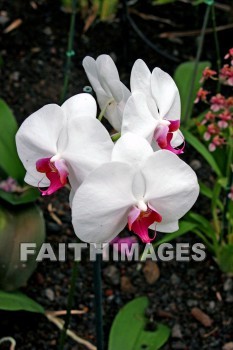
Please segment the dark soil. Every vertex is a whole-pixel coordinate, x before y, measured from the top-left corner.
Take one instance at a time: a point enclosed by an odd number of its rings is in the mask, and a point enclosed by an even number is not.
[[[127,262],[116,263],[111,262],[103,264],[103,303],[106,344],[112,321],[119,309],[127,302],[137,296],[146,295],[150,300],[150,306],[146,313],[152,327],[159,321],[173,328],[171,337],[163,349],[210,350],[221,350],[226,343],[233,341],[233,309],[232,282],[231,278],[221,273],[209,255],[204,262],[158,262],[161,276],[153,286],[146,282],[143,272],[143,263]],[[48,102],[59,103],[63,81],[69,23],[69,15],[61,11],[59,1],[16,1],[12,2],[0,0],[0,17],[8,16],[8,22],[0,24],[1,42],[0,54],[4,62],[1,70],[0,93],[13,110],[20,124],[30,114]],[[144,59],[150,68],[159,66],[172,74],[177,63],[156,53],[142,42],[134,32],[124,27],[122,20],[122,10],[120,9],[117,18],[109,23],[101,23],[96,21],[86,34],[82,35],[83,22],[78,15],[75,38],[75,54],[71,71],[68,96],[79,93],[88,82],[81,65],[82,60],[87,54],[96,57],[102,53],[112,54],[118,67],[123,81],[128,83],[130,68],[137,57]],[[181,37],[171,40],[158,38],[159,33],[171,31],[184,31],[201,28],[205,6],[194,7],[189,4],[180,2],[158,7],[151,7],[148,1],[138,1],[134,7],[137,11],[172,20],[171,24],[143,19],[135,15],[131,15],[145,35],[163,51],[181,61],[194,59],[196,52],[197,36]],[[59,336],[58,329],[43,316],[22,312],[0,312],[0,337],[11,336],[17,340],[17,350],[31,350],[56,349]],[[43,261],[29,281],[23,291],[43,305],[46,310],[65,310],[74,255],[70,254],[66,262],[55,262]],[[95,344],[95,324],[92,264],[86,255],[79,267],[75,298],[73,309],[89,308],[86,314],[72,317],[70,328],[80,336]],[[47,241],[55,247],[57,243],[75,242],[76,238],[70,222],[70,213],[68,201],[68,192],[65,188],[58,194],[38,201],[45,214],[47,233]],[[193,307],[197,307],[209,315],[213,322],[210,327],[205,327],[190,314]],[[232,45],[232,30],[219,32],[222,56]],[[202,57],[212,61],[215,55],[213,36],[208,34]],[[217,8],[217,24],[222,25],[232,23],[233,9],[227,11]],[[22,25],[7,34],[2,31],[17,18],[22,19]],[[210,170],[201,162],[197,175],[204,179],[210,179]],[[207,203],[200,198],[196,206],[203,214],[208,214]],[[48,207],[51,203],[63,225],[58,225],[51,216]],[[67,350],[86,349],[69,339],[66,346]],[[194,242],[199,240],[191,234],[179,239],[180,242]],[[126,275],[132,284],[130,289],[125,288],[122,279]],[[197,157],[191,151],[186,158],[190,164]],[[225,5],[233,5],[230,1],[224,1]],[[114,275],[108,271],[116,267]],[[0,348],[5,349],[10,348],[4,345]]]

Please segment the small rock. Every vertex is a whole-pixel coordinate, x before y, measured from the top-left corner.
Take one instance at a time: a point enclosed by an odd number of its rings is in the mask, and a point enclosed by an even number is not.
[[[228,278],[225,282],[223,286],[223,290],[226,292],[231,291],[233,287],[233,280],[230,278]]]
[[[143,269],[143,273],[145,277],[147,283],[151,285],[155,283],[158,279],[160,276],[160,271],[158,266],[157,263],[150,260],[147,260]]]
[[[230,343],[226,343],[222,348],[222,350],[233,350],[233,342],[228,342]]]
[[[188,299],[187,301],[187,305],[190,307],[192,307],[197,306],[198,302],[197,301],[192,299]]]
[[[55,297],[55,295],[52,289],[48,288],[46,289],[45,290],[45,294],[46,296],[50,301],[54,301]]]
[[[201,168],[202,166],[200,161],[196,159],[192,160],[190,163],[190,167],[194,170],[196,171],[197,170]]]
[[[116,285],[120,284],[120,274],[118,269],[113,265],[110,265],[104,269],[103,274],[112,285]]]
[[[171,283],[175,285],[179,284],[180,283],[180,279],[177,275],[173,273],[171,276]]]
[[[179,324],[175,324],[172,329],[172,338],[179,338],[179,339],[183,338],[183,336],[181,332],[181,329]]]
[[[127,293],[135,293],[135,288],[131,282],[131,280],[126,276],[122,276],[121,279],[121,288],[122,292]]]
[[[46,27],[45,29],[44,27],[43,33],[46,35],[50,36],[52,33],[52,29],[50,27]]]
[[[209,304],[209,308],[210,310],[214,310],[216,305],[215,301],[210,301]]]
[[[172,349],[179,350],[183,350],[187,349],[186,345],[182,342],[178,341],[179,342],[174,342],[172,345]]]
[[[193,307],[191,311],[192,316],[198,321],[205,327],[209,327],[213,324],[213,320],[205,313],[200,309],[196,307]]]
[[[226,302],[229,303],[233,303],[233,295],[230,293],[228,293],[226,298]]]

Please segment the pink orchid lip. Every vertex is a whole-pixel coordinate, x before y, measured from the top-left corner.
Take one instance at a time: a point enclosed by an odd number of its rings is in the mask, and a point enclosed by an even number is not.
[[[53,163],[51,160],[53,158],[49,157],[51,158],[45,158],[39,159],[36,163],[36,167],[37,171],[46,174],[46,176],[50,181],[50,185],[47,190],[40,190],[43,196],[47,195],[51,195],[59,189],[65,186],[67,182],[67,178],[69,174],[69,172],[66,163],[64,159],[55,159]]]
[[[178,155],[183,153],[183,150],[185,146],[185,142],[183,145],[180,149],[177,149],[171,146],[171,141],[173,137],[173,133],[179,129],[180,125],[180,120],[168,120],[169,124],[168,125],[164,124],[159,124],[155,130],[154,134],[154,138],[155,140],[158,144],[161,149],[165,149],[170,151]]]
[[[150,238],[148,233],[148,229],[152,224],[156,222],[158,223],[162,221],[162,216],[148,203],[146,211],[141,211],[138,207],[134,206],[130,211],[129,215],[128,216],[128,224],[129,230],[131,230],[140,237],[143,243],[149,243],[155,239],[156,235],[156,230],[153,238]]]

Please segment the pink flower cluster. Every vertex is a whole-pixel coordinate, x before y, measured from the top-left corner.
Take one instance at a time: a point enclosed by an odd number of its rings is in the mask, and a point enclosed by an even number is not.
[[[211,97],[207,101],[207,97],[211,93],[201,87],[198,92],[196,98],[194,102],[196,103],[200,101],[204,102],[210,106],[209,111],[205,115],[204,119],[200,124],[205,126],[205,131],[203,136],[204,140],[209,142],[209,150],[212,152],[216,150],[216,148],[223,146],[228,138],[228,136],[233,124],[233,97],[226,97],[219,93]],[[226,65],[220,70],[218,78],[214,77],[218,72],[211,70],[208,66],[203,72],[202,78],[200,82],[203,82],[210,78],[215,80],[219,79],[221,83],[226,85],[233,86],[233,47],[224,58],[227,59],[231,58],[231,66]]]
[[[2,181],[0,181],[0,190],[4,190],[3,191],[12,193],[13,192],[19,192],[19,188],[20,189],[18,184],[17,184],[16,180],[10,177],[9,176],[6,180]]]

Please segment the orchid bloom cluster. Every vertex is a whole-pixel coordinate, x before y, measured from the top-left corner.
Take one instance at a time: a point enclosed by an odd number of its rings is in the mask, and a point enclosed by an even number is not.
[[[233,96],[226,97],[219,93],[209,98],[210,92],[200,87],[196,98],[195,103],[202,101],[209,105],[209,111],[205,115],[203,120],[200,124],[205,126],[205,131],[203,135],[204,140],[209,143],[208,147],[210,152],[214,152],[218,148],[223,146],[227,144],[227,141],[232,133],[233,121]],[[202,82],[208,79],[220,80],[220,82],[226,85],[233,86],[233,81],[230,80],[230,75],[226,72],[228,69],[228,67],[233,74],[233,49],[230,49],[228,54],[225,57],[225,59],[231,59],[231,66],[226,65],[220,70],[218,78],[217,76],[216,78],[217,72],[207,67],[203,72],[202,78],[200,82]]]
[[[197,199],[199,188],[195,172],[177,156],[183,152],[184,137],[179,130],[180,122],[180,99],[178,90],[172,78],[158,67],[151,72],[142,60],[136,60],[131,73],[131,91],[121,82],[117,69],[109,55],[101,55],[95,60],[89,56],[84,59],[83,65],[89,80],[95,92],[101,112],[100,116],[104,116],[118,133],[118,139],[115,143],[97,116],[97,105],[95,99],[89,94],[84,93],[76,95],[67,100],[61,107],[55,104],[46,105],[30,116],[23,122],[16,136],[17,151],[26,170],[25,182],[33,186],[39,187],[43,195],[49,195],[70,183],[70,201],[73,227],[77,236],[85,242],[99,243],[112,242],[126,225],[145,242],[151,242],[154,238],[157,230],[164,232],[175,232],[178,228],[178,220],[190,209]],[[154,233],[149,235],[148,228],[153,229]]]

